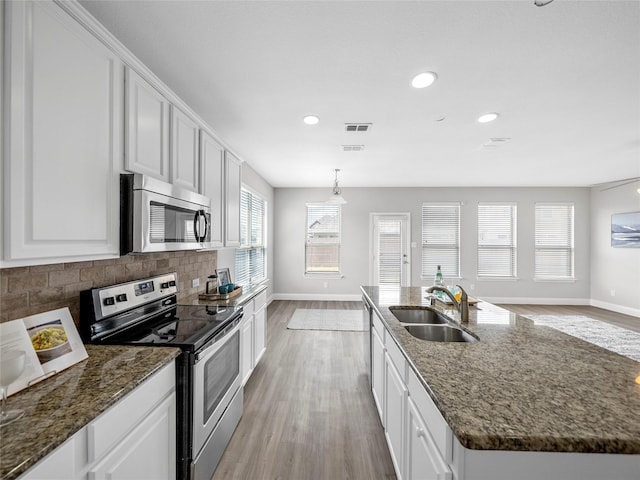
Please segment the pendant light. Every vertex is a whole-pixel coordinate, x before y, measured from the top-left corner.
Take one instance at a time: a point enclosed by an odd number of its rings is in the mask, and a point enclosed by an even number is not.
[[[333,189],[333,193],[326,203],[337,204],[346,204],[347,202],[341,195],[341,190],[338,185],[338,173],[341,169],[334,169],[335,175],[335,180]]]

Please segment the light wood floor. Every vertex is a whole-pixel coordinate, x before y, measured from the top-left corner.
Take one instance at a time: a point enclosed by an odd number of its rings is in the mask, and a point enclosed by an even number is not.
[[[389,480],[396,479],[380,422],[370,393],[364,362],[364,332],[287,330],[286,326],[296,308],[361,309],[361,302],[327,302],[273,301],[268,308],[268,331],[267,350],[244,389],[244,414],[223,456],[212,480]],[[542,314],[583,315],[640,332],[640,319],[593,307],[581,306],[501,305],[519,314],[536,313]]]
[[[390,480],[396,478],[380,421],[369,389],[364,360],[365,332],[287,330],[286,326],[296,308],[360,309],[361,302],[327,302],[275,301],[268,306],[268,329],[267,350],[245,387],[243,416],[218,466],[213,480],[341,480]]]

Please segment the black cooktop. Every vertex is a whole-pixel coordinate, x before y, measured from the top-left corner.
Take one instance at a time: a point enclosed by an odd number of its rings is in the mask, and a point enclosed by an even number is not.
[[[196,351],[229,324],[242,313],[241,307],[223,307],[199,305],[177,305],[156,319],[149,319],[125,331],[105,339],[105,343],[120,344],[168,346],[178,347],[184,350]]]

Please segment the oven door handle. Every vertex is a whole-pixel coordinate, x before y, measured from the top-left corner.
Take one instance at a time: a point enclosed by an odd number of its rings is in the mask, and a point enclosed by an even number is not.
[[[212,339],[202,347],[200,351],[195,356],[195,364],[206,358],[217,351],[219,344],[224,338],[229,337],[233,334],[240,328],[240,322],[243,316],[243,313],[239,313],[241,314],[233,320],[220,332]]]

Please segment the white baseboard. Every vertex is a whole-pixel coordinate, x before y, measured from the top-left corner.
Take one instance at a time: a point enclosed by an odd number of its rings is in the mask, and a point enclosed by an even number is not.
[[[543,305],[591,305],[590,299],[576,298],[560,298],[516,297],[482,297],[479,299],[495,304],[520,304]]]
[[[597,300],[591,300],[590,305],[596,307],[612,311],[623,314],[634,316],[640,318],[640,309],[637,309],[604,302]]]
[[[272,296],[274,300],[287,300],[310,301],[359,301],[363,298],[361,294],[315,294],[311,293],[289,294],[276,293]]]

